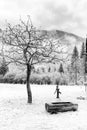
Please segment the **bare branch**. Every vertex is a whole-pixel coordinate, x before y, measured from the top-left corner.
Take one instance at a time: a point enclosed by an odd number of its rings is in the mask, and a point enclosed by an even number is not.
[[[4,50],[4,54],[6,58],[8,63],[15,62],[13,63],[26,65],[28,64],[32,65],[40,63],[58,62],[61,60],[62,60],[61,53],[66,54],[66,52],[64,52],[62,47],[61,46],[61,42],[60,44],[59,40],[48,39],[47,35],[46,35],[42,33],[41,35],[41,30],[38,30],[34,27],[30,18],[30,16],[28,16],[28,19],[26,23],[21,19],[20,20],[20,24],[18,24],[12,27],[11,24],[8,24],[7,29],[3,31],[2,36],[2,42],[6,47],[8,49]]]

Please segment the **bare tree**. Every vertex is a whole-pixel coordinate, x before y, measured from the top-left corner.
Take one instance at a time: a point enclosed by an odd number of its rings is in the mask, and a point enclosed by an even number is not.
[[[28,99],[28,103],[32,103],[32,94],[30,84],[30,79],[31,71],[32,67],[36,64],[52,62],[52,61],[57,60],[57,61],[61,59],[59,56],[60,55],[62,51],[60,49],[58,53],[58,47],[60,46],[58,42],[53,41],[51,40],[52,39],[48,40],[47,35],[43,35],[40,30],[37,30],[33,25],[30,18],[29,16],[27,22],[25,22],[22,20],[20,20],[20,23],[14,26],[10,25],[12,24],[7,24],[7,27],[4,31],[3,29],[2,38],[2,43],[3,43],[5,47],[4,48],[4,55],[7,63],[16,63],[14,64],[19,65],[26,66],[27,73],[27,77],[26,82]]]

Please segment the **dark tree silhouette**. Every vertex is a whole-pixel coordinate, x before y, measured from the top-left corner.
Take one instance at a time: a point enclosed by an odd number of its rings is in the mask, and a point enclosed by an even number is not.
[[[85,47],[84,42],[83,42],[81,50],[80,58],[83,58],[84,56],[85,51]]]
[[[4,57],[0,67],[0,74],[4,76],[7,72],[9,70],[5,60]]]
[[[62,73],[64,73],[64,71],[62,63],[61,63],[59,68],[59,72]]]
[[[50,66],[48,69],[48,72],[52,71],[51,70]]]

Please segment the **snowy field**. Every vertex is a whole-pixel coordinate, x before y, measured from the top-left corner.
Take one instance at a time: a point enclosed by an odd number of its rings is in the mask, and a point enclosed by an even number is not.
[[[60,90],[62,93],[60,96],[60,100],[63,101],[71,101],[74,103],[78,103],[78,111],[74,112],[69,112],[54,114],[50,114],[46,112],[45,107],[45,103],[47,102],[56,101],[59,99],[56,99],[56,95],[54,95],[55,89],[56,86],[50,85],[41,85],[43,86],[37,85],[31,85],[33,96],[33,101],[32,105],[27,104],[27,97],[26,86],[17,84],[18,85],[6,84],[0,84],[0,130],[87,130],[87,100],[80,100],[76,98],[82,96],[82,97],[86,97],[85,90],[84,86],[60,86]]]

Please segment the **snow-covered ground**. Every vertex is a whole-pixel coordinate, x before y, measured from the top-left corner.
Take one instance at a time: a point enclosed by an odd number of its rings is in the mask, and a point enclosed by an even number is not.
[[[80,100],[76,98],[82,96],[82,97],[86,97],[85,90],[84,86],[60,86],[60,90],[62,93],[60,96],[60,100],[63,101],[71,101],[74,103],[78,103],[78,111],[74,112],[69,112],[54,114],[50,114],[46,112],[45,107],[45,103],[48,102],[56,101],[59,99],[56,99],[56,95],[54,95],[55,87],[57,86],[49,85],[31,85],[33,97],[33,101],[32,105],[27,104],[27,97],[26,86],[17,84],[18,85],[8,84],[0,84],[0,130],[87,130],[87,100]]]

